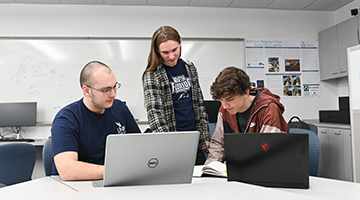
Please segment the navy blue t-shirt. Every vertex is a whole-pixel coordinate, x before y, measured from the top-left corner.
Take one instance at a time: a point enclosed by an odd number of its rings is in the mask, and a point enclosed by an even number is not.
[[[54,118],[51,130],[52,134],[52,143],[53,155],[63,152],[70,151],[74,151],[78,153],[78,160],[90,163],[104,165],[106,137],[110,134],[135,133],[139,133],[141,132],[131,113],[125,104],[119,100],[115,99],[111,108],[106,109],[103,114],[98,114],[91,111],[87,108],[83,102],[83,98],[61,109]],[[53,165],[52,174],[59,174]]]
[[[168,78],[170,83],[172,95],[175,114],[177,131],[190,131],[195,130],[195,114],[193,110],[192,94],[191,87],[191,81],[185,68],[183,61],[180,58],[175,66],[171,67],[164,65],[164,67],[166,70]]]

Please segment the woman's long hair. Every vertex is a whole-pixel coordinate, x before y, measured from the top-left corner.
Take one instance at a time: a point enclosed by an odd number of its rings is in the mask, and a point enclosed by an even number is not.
[[[159,45],[163,42],[170,40],[172,40],[177,41],[180,45],[181,41],[181,38],[177,30],[172,27],[168,26],[161,26],[161,27],[157,29],[154,33],[152,37],[151,48],[148,58],[148,63],[146,69],[143,74],[142,77],[142,81],[143,79],[145,74],[149,71],[154,71],[159,64],[163,63],[163,60],[159,52]]]

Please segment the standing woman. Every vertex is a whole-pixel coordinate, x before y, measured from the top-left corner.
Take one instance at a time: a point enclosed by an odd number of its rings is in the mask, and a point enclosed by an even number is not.
[[[193,63],[180,58],[181,52],[181,38],[178,32],[173,28],[169,26],[162,26],[154,32],[152,39],[151,48],[146,69],[142,75],[144,89],[146,109],[151,131],[156,132],[183,131],[200,131],[200,137],[196,161],[195,165],[202,165],[205,161],[205,157],[204,153],[208,152],[210,137],[208,125],[208,117],[205,110],[203,97],[198,78],[197,70]]]

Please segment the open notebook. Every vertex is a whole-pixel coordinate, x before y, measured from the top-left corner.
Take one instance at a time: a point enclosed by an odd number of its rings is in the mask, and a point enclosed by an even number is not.
[[[94,181],[93,185],[97,187],[116,186],[143,185],[168,184],[191,183],[193,170],[195,162],[199,139],[199,132],[195,131],[190,131],[186,132],[149,133],[143,134],[119,134],[109,135],[107,139],[105,157],[105,164],[104,179],[101,181]]]

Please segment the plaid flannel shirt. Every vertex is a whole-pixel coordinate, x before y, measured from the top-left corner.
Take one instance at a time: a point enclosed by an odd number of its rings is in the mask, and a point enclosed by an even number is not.
[[[162,64],[160,64],[155,71],[150,71],[145,74],[143,82],[144,86],[145,102],[149,124],[152,132],[163,132],[176,131],[176,123],[175,114],[170,84],[165,70]],[[205,141],[210,141],[210,137],[208,125],[208,117],[204,105],[204,101],[198,78],[198,74],[196,68],[193,63],[185,60],[183,60],[192,85],[191,86],[193,107],[195,115],[195,124],[196,130],[200,132],[199,150],[206,150]]]

